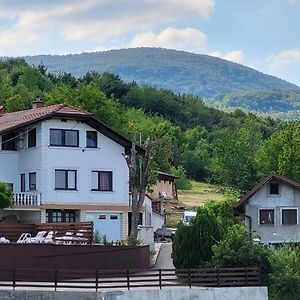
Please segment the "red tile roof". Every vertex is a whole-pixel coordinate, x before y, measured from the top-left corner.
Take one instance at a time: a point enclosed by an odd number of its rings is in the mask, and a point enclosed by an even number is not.
[[[74,119],[83,121],[93,128],[97,130],[125,148],[127,153],[129,153],[132,145],[131,141],[125,137],[109,127],[104,123],[97,119],[90,113],[88,112],[67,104],[57,104],[55,105],[21,111],[10,113],[6,113],[0,116],[0,134],[15,130],[29,125],[52,117]],[[136,147],[138,152],[143,155],[144,149],[137,145]]]
[[[66,104],[57,104],[55,105],[38,108],[21,111],[10,113],[6,113],[0,116],[0,133],[4,132],[21,127],[22,127],[40,120],[53,116],[67,116],[71,117],[74,116],[79,117],[77,116],[88,117],[92,115],[85,111],[79,109],[73,106]]]

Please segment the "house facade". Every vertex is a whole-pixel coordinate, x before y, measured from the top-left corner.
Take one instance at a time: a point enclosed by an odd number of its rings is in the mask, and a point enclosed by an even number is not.
[[[38,100],[33,105],[33,109],[12,113],[5,113],[0,111],[0,181],[6,183],[13,189],[14,197],[14,203],[13,207],[0,212],[0,219],[4,220],[13,218],[19,222],[29,223],[46,222],[69,222],[94,221],[94,230],[107,235],[108,240],[125,240],[128,235],[128,216],[131,210],[129,195],[129,178],[128,169],[124,156],[131,149],[131,141],[122,136],[110,128],[87,112],[66,104],[60,104],[44,107],[42,101]],[[143,224],[151,223],[151,200],[146,199],[143,211]],[[137,151],[144,151],[140,147]]]
[[[239,200],[235,206],[235,210],[239,213],[243,214],[245,218],[245,223],[249,231],[258,234],[261,243],[265,244],[274,245],[290,242],[300,242],[300,236],[299,212],[300,202],[300,184],[285,177],[273,172],[263,180]]]

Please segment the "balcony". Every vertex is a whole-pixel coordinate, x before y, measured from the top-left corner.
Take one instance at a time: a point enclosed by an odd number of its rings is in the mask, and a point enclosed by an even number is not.
[[[21,192],[17,193],[13,193],[13,205],[20,206],[40,206],[41,204],[41,193],[33,192]]]

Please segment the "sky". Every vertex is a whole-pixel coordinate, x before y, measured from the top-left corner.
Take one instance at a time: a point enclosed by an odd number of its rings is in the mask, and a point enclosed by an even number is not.
[[[43,54],[67,54],[125,48],[140,47],[160,47],[216,56],[254,68],[265,73],[279,77],[300,86],[300,37],[299,33],[300,25],[300,0],[0,0],[0,56],[19,56]]]

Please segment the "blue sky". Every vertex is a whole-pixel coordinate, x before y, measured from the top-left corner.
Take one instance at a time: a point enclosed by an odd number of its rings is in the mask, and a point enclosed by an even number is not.
[[[145,46],[170,48],[192,52],[213,55],[240,63],[300,85],[300,40],[299,36],[300,20],[300,0],[116,0],[25,0],[0,0],[0,56],[16,56],[42,54],[66,54]]]

